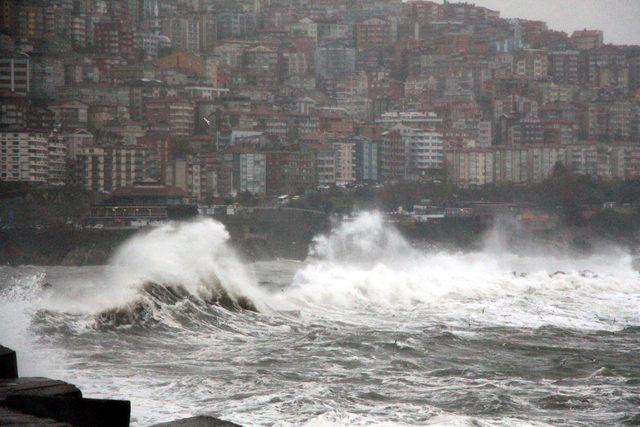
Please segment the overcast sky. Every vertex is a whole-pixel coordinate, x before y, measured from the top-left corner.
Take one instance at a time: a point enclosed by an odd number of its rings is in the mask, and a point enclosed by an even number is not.
[[[605,43],[626,44],[640,44],[640,0],[467,0],[467,2],[501,11],[501,16],[507,18],[519,17],[529,19],[546,21],[550,28],[564,31],[570,34],[575,30],[587,28],[604,30]]]

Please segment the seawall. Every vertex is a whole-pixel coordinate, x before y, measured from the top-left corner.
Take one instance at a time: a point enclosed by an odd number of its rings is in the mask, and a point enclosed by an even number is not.
[[[25,228],[4,230],[0,230],[0,264],[19,265],[99,265],[106,264],[117,248],[127,239],[138,232],[144,232],[145,229],[78,229],[71,227],[58,227],[56,228]],[[233,215],[214,218],[223,223],[229,232],[232,245],[247,259],[255,260],[281,258],[305,259],[312,238],[328,229],[329,221],[325,214],[299,210],[256,209]]]
[[[147,229],[78,229],[71,227],[37,229],[31,228],[0,230],[0,265],[62,265],[73,266],[106,264],[120,245],[133,235]],[[232,246],[246,259],[251,261],[283,258],[301,260],[306,258],[314,237],[331,229],[331,219],[324,213],[304,210],[255,208],[242,211],[233,215],[216,215],[215,219],[223,223],[229,232]],[[437,222],[418,223],[402,222],[393,224],[404,237],[416,244],[456,250],[481,249],[484,235],[493,225],[474,217],[461,218],[450,218]],[[516,247],[519,241],[534,241],[582,251],[589,251],[593,243],[609,241],[630,248],[637,247],[637,238],[613,236],[591,227],[575,229],[559,228],[534,231],[505,231]]]

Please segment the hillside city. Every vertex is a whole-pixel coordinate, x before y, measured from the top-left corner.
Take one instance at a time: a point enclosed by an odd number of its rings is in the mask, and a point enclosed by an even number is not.
[[[640,179],[640,46],[605,45],[603,31],[588,28],[568,34],[548,27],[546,22],[501,18],[500,12],[466,3],[386,0],[4,0],[0,1],[0,183],[3,189],[73,187],[112,198],[113,203],[141,205],[190,203],[209,206],[230,198],[250,198],[258,203],[336,189],[404,183],[411,185],[446,183],[450,188],[465,189],[504,185],[536,185],[551,179],[560,167],[567,176],[586,176],[597,181],[626,181]],[[123,216],[138,216],[136,208]]]

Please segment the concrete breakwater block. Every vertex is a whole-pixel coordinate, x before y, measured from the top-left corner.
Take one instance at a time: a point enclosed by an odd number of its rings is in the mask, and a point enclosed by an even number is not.
[[[13,379],[18,377],[18,373],[17,360],[16,352],[8,348],[4,347],[0,345],[0,379]]]
[[[209,416],[197,416],[173,421],[169,422],[156,424],[151,427],[241,427],[240,425],[213,417]]]
[[[112,427],[129,426],[131,406],[129,401],[79,398],[70,398],[22,394],[7,396],[6,403],[8,408],[39,417],[47,417],[79,427],[92,426],[101,427],[114,426]]]
[[[0,380],[0,405],[6,405],[6,401],[9,396],[25,395],[32,396],[51,396],[69,398],[81,398],[83,393],[75,386],[62,381],[39,377],[32,377],[30,378],[18,378],[10,380]]]
[[[24,378],[18,378],[16,354],[13,350],[0,346],[0,425],[45,425],[66,426],[71,425],[81,427],[95,426],[100,427],[105,426],[124,427],[129,425],[130,421],[131,405],[129,401],[117,400],[89,399],[83,398],[80,390],[74,385],[61,381],[42,377]]]
[[[17,411],[13,411],[3,407],[0,407],[0,425],[15,426],[19,426],[23,427],[30,426],[64,427],[69,427],[69,423],[64,423],[51,419],[37,417],[25,414]]]

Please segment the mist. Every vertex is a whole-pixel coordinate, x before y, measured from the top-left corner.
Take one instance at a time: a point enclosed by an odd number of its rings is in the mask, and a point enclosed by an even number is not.
[[[550,29],[565,31],[570,34],[574,31],[586,28],[603,30],[605,43],[622,44],[635,44],[640,43],[640,26],[637,22],[640,18],[640,1],[634,0],[566,0],[562,1],[554,0],[476,0],[471,3],[495,10],[499,10],[503,18],[519,18],[546,21]]]

